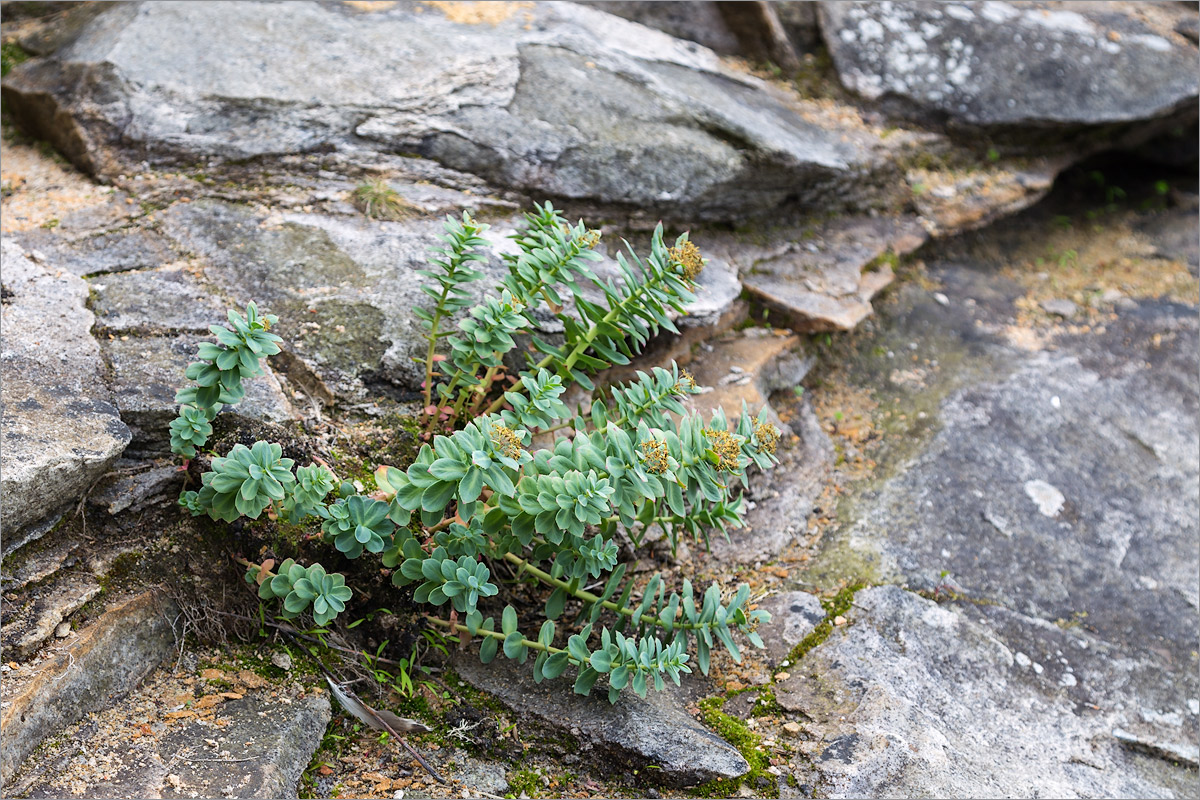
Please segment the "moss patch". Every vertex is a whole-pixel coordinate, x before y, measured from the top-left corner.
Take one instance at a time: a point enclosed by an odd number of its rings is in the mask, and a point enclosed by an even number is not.
[[[702,721],[738,750],[747,761],[750,770],[744,775],[735,779],[720,779],[704,783],[692,790],[693,796],[706,797],[734,797],[742,783],[748,783],[760,797],[779,797],[777,781],[766,770],[770,764],[768,755],[761,747],[761,737],[753,732],[743,720],[726,713],[722,710],[727,698],[717,696],[704,699],[698,704]]]
[[[20,45],[15,42],[7,42],[0,46],[0,77],[6,77],[15,66],[28,60],[30,56]]]
[[[822,599],[821,603],[826,612],[826,618],[819,624],[789,652],[787,659],[790,667],[794,665],[810,651],[825,641],[833,631],[835,618],[848,612],[851,606],[855,594],[865,586],[861,583],[855,583],[844,588],[830,598]]]

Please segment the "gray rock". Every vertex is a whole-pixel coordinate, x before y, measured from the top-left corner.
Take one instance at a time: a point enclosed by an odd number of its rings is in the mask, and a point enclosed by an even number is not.
[[[7,785],[19,765],[43,739],[87,714],[105,707],[110,696],[129,691],[164,658],[174,650],[175,642],[171,621],[178,613],[171,603],[163,603],[151,592],[132,598],[109,610],[71,640],[69,645],[36,666],[24,667],[31,672],[6,689],[4,709],[0,717],[5,743],[0,760],[0,778]]]
[[[90,333],[94,317],[85,305],[89,293],[85,281],[50,263],[38,264],[25,257],[20,247],[7,238],[3,243],[5,297],[3,303],[4,345],[0,357],[3,456],[3,510],[6,538],[13,539],[21,529],[75,502],[121,453],[130,440],[130,432],[118,416],[111,393],[104,385],[104,372],[98,344]]]
[[[130,271],[93,278],[89,283],[94,297],[92,309],[97,316],[97,332],[119,334],[129,333],[150,334],[193,332],[208,334],[210,326],[227,324],[227,305],[215,296],[212,289],[202,284],[187,268],[178,266],[146,271]]]
[[[695,42],[723,55],[732,55],[739,53],[739,41],[724,21],[717,3],[703,0],[695,2],[648,2],[644,0],[596,0],[582,4],[666,33],[676,38]]]
[[[137,269],[152,269],[177,260],[177,256],[166,239],[153,230],[142,227],[129,226],[110,231],[66,237],[55,231],[34,230],[20,233],[16,238],[27,250],[37,250],[46,254],[52,262],[81,277]]]
[[[825,738],[802,746],[813,760],[814,777],[830,797],[1004,794],[1023,797],[1099,795],[1170,797],[1172,791],[1143,775],[1109,732],[1104,713],[1078,713],[1075,701],[1016,665],[1005,635],[898,587],[877,587],[858,592],[848,625],[838,627],[776,686],[776,698],[785,708],[806,713]],[[1037,626],[1037,621],[1025,619],[1023,626]]]
[[[105,508],[109,514],[116,514],[129,509],[136,511],[172,492],[177,493],[174,484],[182,481],[183,475],[176,464],[137,470],[130,474],[121,474],[105,485],[99,486],[92,500],[97,504]]]
[[[853,513],[826,543],[807,580],[858,578],[903,583],[943,599],[952,594],[970,598],[947,609],[894,590],[879,607],[862,600],[882,597],[874,589],[854,601],[873,609],[809,654],[790,680],[797,693],[782,704],[820,717],[829,754],[810,753],[841,795],[930,794],[1021,792],[1190,796],[1197,791],[1196,773],[1122,746],[1110,734],[1115,727],[1162,746],[1195,747],[1198,729],[1186,703],[1200,694],[1192,635],[1200,605],[1195,538],[1200,509],[1200,426],[1197,422],[1197,320],[1194,306],[1132,299],[1102,333],[1063,334],[1044,350],[1007,337],[1023,290],[985,269],[932,261],[929,273],[952,302],[942,307],[915,285],[897,292],[869,347],[899,351],[908,343],[945,367],[927,372],[922,386],[887,378],[896,362],[874,355],[862,363],[864,385],[884,388],[878,399],[885,408],[897,397],[905,413],[928,408],[926,427],[914,427],[890,456],[879,451],[878,478],[842,501]]]
[[[44,134],[85,171],[112,174],[126,161],[266,160],[312,151],[412,153],[501,185],[534,194],[625,205],[698,218],[732,219],[776,211],[781,204],[814,207],[903,194],[893,181],[863,181],[879,165],[861,125],[828,128],[761,81],[722,64],[713,52],[594,9],[566,3],[517,8],[491,26],[449,20],[443,11],[400,5],[372,13],[314,2],[282,6],[244,2],[192,5],[150,2],[113,8],[88,24],[80,36],[52,57],[20,64],[4,81],[6,107]],[[225,31],[227,39],[218,55],[193,34],[197,29]]]
[[[1069,319],[1075,316],[1078,312],[1079,308],[1073,301],[1063,298],[1055,298],[1042,301],[1041,304],[1042,308],[1049,314]]]
[[[793,241],[786,241],[756,258],[753,250],[740,248],[730,256],[740,268],[744,288],[757,299],[785,315],[793,329],[801,332],[851,330],[872,312],[870,300],[894,279],[891,264],[878,262],[879,257],[890,251],[898,256],[912,252],[926,240],[928,234],[915,220],[882,218],[845,218],[821,227],[799,232]]]
[[[758,631],[764,642],[766,652],[774,666],[779,666],[794,647],[814,630],[827,616],[817,595],[801,591],[790,591],[768,597],[758,606],[771,614],[771,620],[759,627]]]
[[[1199,80],[1195,67],[1196,49],[1171,33],[1175,18],[1189,13],[1182,8],[1162,6],[1148,14],[1143,3],[1114,3],[1096,6],[996,2],[821,3],[822,30],[843,84],[868,99],[893,99],[897,108],[910,114],[975,126],[1048,126],[1103,125],[1169,117],[1181,111],[1194,120]]]
[[[177,415],[178,407],[174,400],[175,394],[187,382],[183,373],[194,358],[199,341],[211,339],[193,334],[173,337],[150,336],[146,337],[133,336],[103,340],[103,350],[110,364],[114,397],[122,419],[132,430],[135,443],[139,448],[164,449],[169,439],[169,422]],[[245,381],[246,396],[239,404],[227,408],[223,413],[272,422],[282,422],[295,418],[295,412],[269,365],[265,374]]]
[[[465,655],[456,659],[455,668],[460,676],[476,688],[492,694],[516,713],[540,721],[578,738],[584,750],[590,750],[620,766],[641,768],[653,763],[656,780],[672,786],[689,785],[715,779],[741,776],[749,769],[745,760],[732,746],[700,725],[682,707],[678,694],[651,691],[645,701],[626,691],[614,706],[608,703],[605,691],[595,691],[588,698],[573,694],[567,678],[535,684],[529,664],[520,665],[501,657],[487,665],[480,664],[477,657]]]
[[[90,719],[68,730],[66,741],[56,741],[35,756],[16,781],[30,796],[61,796],[64,792],[111,798],[184,797],[296,798],[298,781],[322,740],[331,716],[330,702],[324,694],[297,694],[297,690],[281,686],[241,690],[217,706],[176,719],[146,712],[167,697],[190,696],[192,689],[160,671],[140,688]],[[92,771],[78,764],[80,751],[105,768]],[[136,739],[121,734],[131,730],[143,733]]]
[[[508,791],[509,786],[504,765],[499,763],[480,761],[459,752],[456,756],[456,761],[462,760],[460,764],[452,775],[468,789],[485,792],[494,795],[502,795]]]
[[[38,650],[55,632],[61,623],[86,603],[100,594],[101,588],[93,575],[85,574],[60,575],[57,579],[39,585],[24,596],[6,612],[0,640],[5,652],[16,658],[25,659]]]

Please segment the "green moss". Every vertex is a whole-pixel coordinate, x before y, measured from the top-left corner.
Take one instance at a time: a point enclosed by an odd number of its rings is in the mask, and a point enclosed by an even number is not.
[[[809,651],[823,643],[832,632],[834,618],[849,611],[855,595],[865,584],[857,583],[846,587],[830,598],[821,601],[826,614],[825,619],[819,624],[789,652],[787,659],[790,668],[805,656]]]
[[[0,46],[0,77],[7,76],[13,67],[28,60],[31,56],[20,45],[15,42],[8,42]]]
[[[508,778],[509,790],[505,797],[516,798],[523,794],[529,797],[535,797],[544,787],[542,783],[542,772],[538,769],[521,769],[512,771]]]
[[[785,709],[779,703],[776,696],[773,684],[769,684],[759,689],[758,696],[751,710],[751,715],[757,717],[775,715],[781,715],[785,713]]]
[[[773,776],[765,771],[770,765],[768,754],[761,747],[761,737],[754,733],[744,721],[722,711],[727,697],[717,696],[703,699],[699,704],[702,722],[716,732],[741,753],[749,766],[749,772],[737,779],[719,779],[702,784],[692,790],[692,795],[700,797],[734,797],[742,783],[747,783],[763,797],[778,797],[778,786]]]
[[[893,271],[897,270],[900,265],[900,258],[893,250],[889,249],[869,262],[863,267],[863,272],[872,272],[877,271],[885,265],[889,266]]]

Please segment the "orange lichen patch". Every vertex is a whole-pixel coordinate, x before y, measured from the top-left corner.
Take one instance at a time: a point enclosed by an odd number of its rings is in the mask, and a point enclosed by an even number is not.
[[[467,0],[423,0],[423,4],[440,10],[450,21],[460,24],[477,24],[486,23],[494,26],[507,20],[520,11],[526,11],[535,7],[533,2],[471,2]],[[531,19],[532,15],[527,12],[526,17]]]
[[[0,142],[0,183],[3,187],[3,198],[0,202],[2,229],[6,232],[18,232],[43,226],[54,227],[59,219],[71,212],[108,203],[110,191],[98,186],[72,167],[44,155],[35,146],[13,143],[6,139]]]

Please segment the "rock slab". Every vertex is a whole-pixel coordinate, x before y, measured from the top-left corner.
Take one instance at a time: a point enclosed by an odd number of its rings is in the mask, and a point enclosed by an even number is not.
[[[867,99],[893,100],[905,113],[972,126],[1092,126],[1158,119],[1186,109],[1193,120],[1200,78],[1195,67],[1197,55],[1194,44],[1172,30],[1176,18],[1196,14],[1176,4],[1113,3],[1093,4],[979,2],[824,2],[820,4],[822,30],[842,83]]]
[[[131,434],[119,415],[105,383],[99,345],[90,333],[95,317],[87,308],[88,290],[86,282],[57,265],[32,261],[18,244],[6,239],[1,247],[4,264],[2,316],[5,336],[0,366],[3,419],[0,435],[3,446],[3,513],[7,553],[21,542],[20,530],[74,503],[130,443]]]
[[[877,165],[867,137],[853,126],[838,131],[810,121],[793,100],[746,73],[729,68],[710,50],[597,10],[568,3],[506,4],[485,23],[417,4],[396,4],[368,12],[348,4],[304,2],[283,6],[246,2],[195,5],[147,1],[111,8],[84,25],[81,33],[53,56],[20,64],[4,81],[5,104],[86,171],[114,175],[126,161],[270,160],[296,153],[410,153],[498,185],[537,195],[626,205],[722,220],[773,212],[782,202],[813,206],[888,191],[861,179]],[[226,38],[217,51],[195,35],[195,30],[222,30]]]
[[[487,665],[480,664],[477,657],[464,656],[456,660],[455,668],[460,676],[476,688],[492,694],[518,714],[527,715],[577,738],[585,750],[592,750],[623,767],[643,768],[654,765],[656,780],[668,785],[685,786],[722,778],[742,776],[750,768],[739,752],[686,713],[669,689],[663,692],[651,691],[645,701],[626,691],[613,706],[599,688],[588,698],[573,694],[567,678],[535,684],[529,664],[522,665],[500,658]]]

